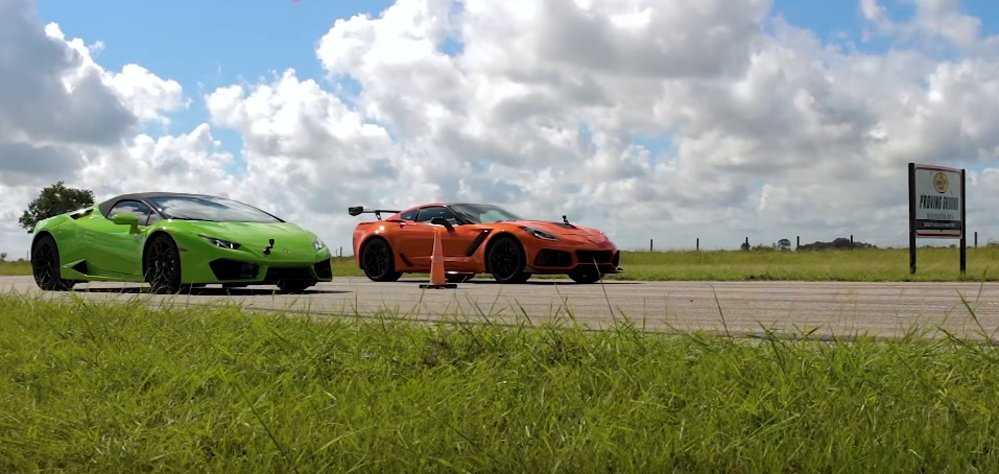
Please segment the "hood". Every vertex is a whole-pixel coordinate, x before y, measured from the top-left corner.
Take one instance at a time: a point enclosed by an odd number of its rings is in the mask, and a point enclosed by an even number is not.
[[[574,224],[569,225],[559,222],[554,222],[530,220],[513,221],[515,224],[534,228],[556,236],[578,236],[583,237],[606,238],[603,233],[594,228],[582,226]]]
[[[190,229],[194,232],[207,236],[226,240],[238,243],[243,246],[258,247],[262,248],[267,245],[269,239],[274,239],[276,248],[288,247],[293,248],[303,247],[311,249],[316,236],[294,224],[286,222],[282,223],[225,222],[191,221]]]

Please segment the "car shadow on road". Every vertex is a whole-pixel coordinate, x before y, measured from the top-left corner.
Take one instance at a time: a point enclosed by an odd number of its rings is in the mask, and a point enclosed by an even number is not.
[[[530,280],[524,283],[512,284],[503,284],[499,283],[494,280],[482,279],[475,279],[462,282],[457,282],[458,286],[467,284],[478,285],[499,285],[510,286],[523,285],[546,286],[585,286],[612,285],[635,285],[643,283],[639,281],[606,281],[594,283],[578,283],[567,280],[544,280],[546,279]],[[426,279],[403,279],[398,282],[405,283],[425,284],[429,281]]]
[[[276,289],[260,288],[231,288],[206,287],[202,288],[196,288],[172,295],[174,296],[259,296],[282,295],[299,296],[313,294],[336,294],[349,293],[350,290],[307,289],[299,293],[283,293]],[[121,288],[105,287],[98,288],[80,288],[72,290],[79,293],[109,293],[132,294],[152,294],[147,287],[125,287]]]

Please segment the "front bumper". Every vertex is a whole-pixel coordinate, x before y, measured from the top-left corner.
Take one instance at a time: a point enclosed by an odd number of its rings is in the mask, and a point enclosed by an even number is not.
[[[545,246],[528,255],[528,271],[535,273],[567,273],[579,269],[589,269],[596,268],[599,273],[604,274],[618,273],[624,270],[619,266],[620,260],[620,252],[612,244],[602,245],[564,247]]]
[[[292,249],[276,251],[271,254],[265,255],[257,251],[244,248],[234,250],[219,248],[211,245],[202,239],[185,236],[175,236],[181,253],[181,275],[182,283],[189,284],[219,283],[250,284],[275,284],[279,281],[302,281],[327,282],[332,280],[331,255],[328,248],[317,250],[300,246]]]

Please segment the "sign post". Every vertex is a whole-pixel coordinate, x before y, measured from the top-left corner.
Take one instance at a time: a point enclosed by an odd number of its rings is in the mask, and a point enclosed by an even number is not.
[[[910,274],[916,273],[916,238],[956,238],[960,240],[960,270],[963,275],[966,269],[966,239],[965,170],[937,166],[908,163],[909,213]]]

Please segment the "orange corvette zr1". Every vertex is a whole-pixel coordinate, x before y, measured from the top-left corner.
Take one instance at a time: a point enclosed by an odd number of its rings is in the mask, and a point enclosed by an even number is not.
[[[595,283],[605,274],[620,272],[619,263],[620,253],[613,243],[599,230],[571,224],[564,216],[561,223],[522,219],[499,207],[487,204],[457,203],[431,203],[400,211],[352,207],[347,210],[354,216],[364,213],[374,213],[379,220],[358,223],[353,234],[353,247],[356,263],[372,281],[395,281],[405,272],[425,273],[430,271],[432,249],[436,231],[440,232],[447,278],[451,281],[463,281],[478,273],[490,273],[499,283],[518,283],[526,281],[532,274],[566,274],[577,283]],[[382,213],[392,213],[382,221]]]

